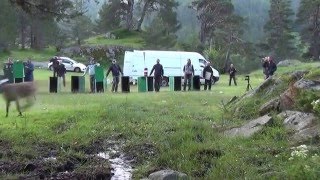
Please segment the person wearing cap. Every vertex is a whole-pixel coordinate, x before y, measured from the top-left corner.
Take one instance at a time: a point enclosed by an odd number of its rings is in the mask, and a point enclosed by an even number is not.
[[[100,63],[96,63],[94,59],[95,58],[90,58],[90,61],[88,66],[87,66],[85,71],[83,75],[84,76],[87,74],[85,73],[89,73],[90,79],[90,87],[91,93],[94,93],[95,91],[95,67],[100,65],[98,64]]]
[[[151,76],[151,75],[153,72],[154,70],[154,87],[156,92],[159,92],[161,84],[161,80],[163,76],[164,72],[163,70],[163,66],[160,63],[160,61],[161,60],[157,59],[156,63],[153,67],[151,71],[149,76]]]
[[[186,91],[186,86],[188,83],[188,89],[190,92],[191,88],[191,80],[194,74],[194,68],[192,64],[191,63],[191,59],[189,59],[188,58],[187,63],[184,67],[183,69],[184,75],[184,83],[183,90]]]
[[[123,74],[121,68],[117,63],[116,60],[113,60],[111,65],[108,70],[106,74],[106,76],[107,78],[111,70],[113,78],[112,85],[112,90],[110,91],[114,92],[117,92],[118,88],[119,81],[120,77],[120,73]]]

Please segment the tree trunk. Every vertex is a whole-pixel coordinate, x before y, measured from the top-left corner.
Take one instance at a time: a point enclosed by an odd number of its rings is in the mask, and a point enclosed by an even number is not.
[[[200,41],[202,45],[205,45],[206,37],[206,31],[205,33],[206,29],[206,25],[205,22],[201,22],[201,26],[199,34],[200,38]]]
[[[229,45],[226,55],[224,65],[224,71],[227,72],[228,72],[230,61],[230,45]]]
[[[42,37],[43,35],[41,31],[41,28],[38,27],[40,27],[39,22],[38,20],[34,20],[33,22],[32,20],[31,29],[31,48],[39,50],[43,48],[42,42],[40,41],[42,41]]]
[[[26,18],[25,18],[23,13],[21,12],[19,13],[20,25],[20,34],[21,42],[20,40],[21,46],[22,47],[20,48],[25,49],[26,39],[26,30],[27,26],[26,22]]]
[[[127,30],[131,30],[133,26],[132,27],[133,21],[133,16],[134,4],[134,0],[128,0],[127,12],[126,23],[126,28]]]
[[[319,6],[318,4],[316,14],[315,12],[314,17],[313,38],[313,44],[312,42],[310,49],[311,47],[311,51],[314,60],[319,60],[320,58],[320,52],[319,48],[320,46],[319,42],[320,38],[320,26],[319,22],[320,8],[320,4]]]
[[[147,11],[148,9],[148,5],[149,7],[150,0],[147,0],[144,5],[141,17],[140,18],[137,25],[137,31],[141,31],[141,27]]]

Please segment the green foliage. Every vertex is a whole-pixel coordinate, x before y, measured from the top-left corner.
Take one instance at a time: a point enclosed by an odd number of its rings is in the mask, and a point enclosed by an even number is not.
[[[129,32],[125,30],[116,30],[114,33],[117,38],[119,36],[123,38],[109,39],[107,38],[102,35],[94,36],[89,38],[85,40],[85,44],[83,45],[96,45],[98,44],[102,46],[105,45],[116,45],[133,48],[139,49],[144,47],[145,46],[145,42],[142,36],[143,33],[139,32],[129,31]]]
[[[290,6],[290,0],[271,0],[271,6],[269,12],[269,20],[264,27],[264,29],[267,34],[267,38],[266,42],[268,46],[267,52],[280,59],[280,60],[293,57],[295,56],[297,51],[293,45],[294,36],[292,34],[292,26],[293,22],[292,17],[294,14]]]
[[[99,12],[99,19],[97,20],[97,24],[98,32],[102,32],[103,33],[116,29],[120,27],[121,19],[121,2],[117,0],[113,0],[109,2],[104,2]]]
[[[24,50],[17,49],[19,50],[12,50],[8,53],[0,53],[0,59],[4,62],[9,58],[7,57],[11,57],[16,60],[26,60],[29,56],[32,60],[42,62],[48,62],[51,58],[57,54],[57,52],[55,48],[51,47],[39,51],[39,50],[26,49]]]
[[[315,106],[311,103],[314,101],[315,101],[320,98],[320,97],[317,93],[310,91],[304,91],[300,93],[297,99],[297,107],[303,111],[310,112],[312,112],[314,107]]]
[[[76,40],[77,41],[77,45],[81,45],[83,40],[90,37],[93,33],[92,32],[94,28],[94,25],[88,16],[84,15],[82,16],[80,16],[73,19],[71,23],[72,38]]]
[[[14,46],[13,42],[14,43],[17,33],[16,29],[17,27],[17,19],[15,12],[15,8],[11,6],[9,2],[7,0],[5,1],[1,1],[0,4],[1,9],[0,14],[0,25],[1,23],[0,30],[0,53],[5,50],[9,47]]]
[[[144,35],[144,38],[146,42],[146,46],[151,49],[161,49],[165,48],[166,49],[174,47],[176,43],[177,38],[176,33],[179,30],[180,26],[179,22],[177,20],[177,13],[173,10],[175,10],[178,4],[174,3],[176,2],[171,0],[170,1],[166,1],[166,3],[160,7],[160,9],[156,16],[148,27],[146,27],[146,31]]]
[[[307,54],[306,52],[304,57],[311,58],[317,60],[319,60],[320,50],[319,51],[320,33],[320,18],[319,9],[320,1],[318,0],[301,0],[301,2],[297,16],[297,22],[300,26],[302,30],[300,32],[302,39],[309,45]]]

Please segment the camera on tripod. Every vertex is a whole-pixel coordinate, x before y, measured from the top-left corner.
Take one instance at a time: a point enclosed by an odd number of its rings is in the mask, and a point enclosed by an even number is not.
[[[250,81],[250,77],[251,76],[247,75],[245,76],[245,80],[249,82]]]
[[[247,75],[246,74],[245,79],[247,82],[247,86],[246,90],[249,91],[250,88],[252,91],[252,87],[250,83],[250,77],[251,76]]]

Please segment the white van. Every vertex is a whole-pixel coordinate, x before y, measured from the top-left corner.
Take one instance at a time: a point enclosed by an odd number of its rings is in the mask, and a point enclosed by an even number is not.
[[[184,65],[187,63],[187,59],[190,59],[195,71],[195,75],[202,77],[202,73],[203,69],[208,61],[200,54],[195,52],[173,51],[159,51],[147,50],[143,51],[137,50],[132,51],[125,51],[123,71],[124,76],[129,76],[131,82],[136,83],[138,77],[144,76],[144,69],[147,68],[149,74],[157,59],[159,59],[163,67],[164,71],[164,76],[162,86],[168,85],[169,77],[172,76],[184,76],[183,69]],[[212,68],[214,73],[213,83],[217,82],[219,79],[219,73],[216,69]],[[204,79],[201,77],[201,83],[204,83]]]

